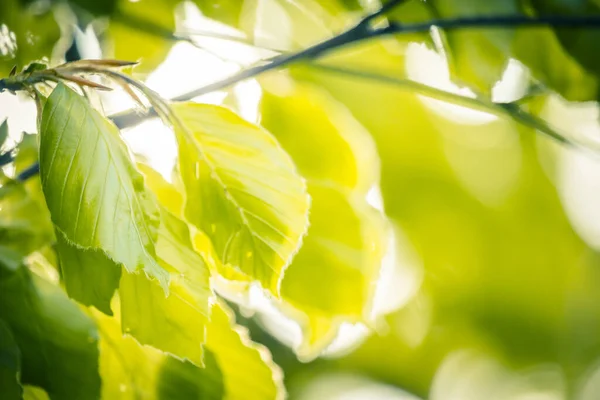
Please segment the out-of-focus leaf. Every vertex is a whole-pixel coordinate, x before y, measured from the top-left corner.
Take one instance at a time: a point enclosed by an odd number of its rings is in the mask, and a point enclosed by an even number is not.
[[[179,148],[179,169],[186,191],[185,213],[186,219],[203,231],[210,239],[221,262],[237,267],[244,273],[261,282],[262,286],[278,296],[283,272],[300,245],[301,240],[307,228],[309,201],[304,181],[297,173],[291,159],[268,132],[244,120],[229,110],[216,106],[188,103],[174,104],[173,109],[178,122],[175,127]]]
[[[15,65],[22,68],[34,61],[50,57],[54,46],[60,37],[60,31],[51,9],[46,4],[39,7],[30,7],[22,4],[17,0],[3,0],[0,4],[0,37],[2,37],[2,45],[0,45],[0,78],[6,77]]]
[[[43,194],[39,175],[34,175],[21,184],[25,190],[27,197],[21,200],[23,206],[27,208],[32,214],[26,214],[24,210],[22,216],[30,220],[35,230],[41,237],[40,244],[46,244],[54,240],[54,230],[49,211],[46,205],[46,201]],[[15,176],[17,176],[38,161],[38,142],[39,136],[35,134],[30,134],[24,133],[17,147],[17,152],[14,163],[15,171]]]
[[[571,55],[584,68],[598,79],[600,79],[600,56],[594,51],[589,50],[595,48],[600,40],[600,32],[596,29],[556,29],[555,31],[565,51]],[[595,4],[591,1],[574,1],[544,0],[532,0],[532,4],[539,13],[543,15],[600,15],[600,4]]]
[[[94,0],[70,0],[70,2],[73,6],[81,8],[87,11],[96,16],[108,15],[112,14],[115,10],[118,2],[117,0],[104,0],[100,1]]]
[[[31,273],[27,268],[21,265],[18,256],[3,248],[0,252],[0,318],[8,325],[21,352],[22,358],[22,383],[40,386],[46,390],[52,399],[98,399],[100,391],[100,378],[98,372],[98,362],[97,331],[92,321],[81,312],[77,305],[69,300],[61,289]]]
[[[341,188],[366,193],[379,178],[379,162],[375,147],[368,133],[352,116],[349,112],[326,93],[308,85],[295,84],[284,77],[272,77],[278,79],[264,79],[260,81],[265,89],[261,105],[261,124],[275,136],[281,145],[292,157],[302,176],[314,183],[320,182]]]
[[[59,84],[48,99],[41,118],[40,173],[46,201],[55,225],[65,236],[67,240],[80,247],[102,250],[114,261],[122,265],[131,273],[143,269],[148,276],[159,281],[163,288],[167,286],[168,274],[156,261],[154,244],[160,219],[160,213],[153,196],[145,187],[143,177],[135,168],[116,127],[90,106],[88,102],[63,84]]]
[[[171,0],[145,0],[134,2],[126,0],[119,0],[115,14],[111,19],[108,34],[108,45],[115,59],[127,60],[140,62],[136,67],[135,72],[147,73],[155,69],[165,58],[174,42],[172,36],[175,32],[175,7],[178,2]]]
[[[377,277],[387,239],[387,230],[383,217],[366,203],[366,194],[379,180],[379,163],[376,150],[370,136],[345,108],[323,93],[312,87],[291,82],[269,82],[262,103],[262,124],[274,134],[296,163],[301,174],[308,179],[312,203],[309,229],[302,246],[287,270],[282,285],[282,297],[294,307],[296,316],[304,327],[304,341],[298,352],[304,358],[314,357],[332,340],[340,323],[366,321],[369,317],[373,284]],[[289,92],[277,95],[267,89],[289,88]]]
[[[36,134],[32,134],[24,133],[22,138],[18,145],[17,150],[17,154],[15,158],[15,173],[17,174],[29,167],[34,163],[38,161],[38,145],[37,141],[38,137]]]
[[[281,371],[277,365],[273,363],[270,354],[266,348],[251,341],[244,327],[235,325],[232,311],[222,302],[217,302],[212,308],[211,321],[207,330],[207,339],[206,346],[213,354],[222,372],[225,392],[223,399],[230,400],[256,400],[281,399],[285,398],[285,391],[282,380],[283,376]]]
[[[306,359],[314,357],[330,343],[342,322],[369,322],[374,290],[387,241],[385,221],[381,214],[367,205],[364,196],[355,195],[333,188],[316,185],[309,185],[309,192],[313,200],[311,212],[311,224],[303,245],[287,271],[282,284],[282,297],[301,313],[300,318],[306,330],[298,354]]]
[[[386,211],[413,246],[424,269],[423,287],[409,305],[389,318],[390,332],[382,337],[373,337],[346,359],[331,362],[338,367],[375,376],[426,397],[434,375],[446,356],[458,348],[478,349],[497,356],[507,363],[524,368],[541,363],[559,364],[569,377],[578,376],[595,363],[600,346],[600,335],[597,254],[583,243],[567,220],[552,183],[541,169],[531,130],[517,129],[509,119],[476,125],[453,122],[434,113],[414,94],[373,81],[320,73],[306,69],[293,69],[295,75],[318,83],[329,90],[372,133],[382,160],[381,186]],[[510,175],[503,198],[493,205],[487,205],[464,181],[496,190],[508,169]],[[402,55],[391,52],[372,57],[371,63],[402,62]],[[487,158],[507,142],[516,143],[501,157]],[[467,122],[474,115],[461,108],[452,108],[455,117],[463,116]],[[364,54],[357,50],[355,57],[362,63]]]
[[[67,293],[70,297],[87,306],[93,306],[108,315],[113,315],[110,305],[114,292],[118,288],[121,275],[121,267],[111,260],[100,250],[79,248],[68,241],[61,232],[56,232],[56,248],[61,272]]]
[[[46,217],[48,212],[42,199],[35,199],[27,190],[25,185],[12,181],[10,181],[0,188],[0,208],[2,211],[0,214],[0,243],[4,246],[16,251],[23,256],[39,249],[50,242],[53,238],[53,233],[51,221]]]
[[[204,360],[205,366],[200,368],[188,362],[184,362],[171,357],[169,357],[162,363],[158,383],[158,398],[166,400],[174,399],[189,400],[196,400],[200,399],[213,400],[222,400],[225,392],[222,373],[214,356],[209,350],[204,350]]]
[[[22,388],[20,383],[21,365],[21,358],[20,351],[8,326],[0,318],[0,395],[2,399],[11,400],[17,400],[22,398]]]
[[[450,47],[449,60],[451,71],[459,82],[463,82],[473,86],[486,95],[490,95],[493,87],[500,79],[507,64],[515,31],[511,28],[505,29],[483,30],[458,30],[445,33]],[[436,12],[440,17],[445,18],[476,16],[510,15],[519,13],[519,7],[516,0],[490,0],[486,1],[472,0],[436,0],[431,3]]]
[[[206,17],[216,20],[233,27],[238,27],[240,20],[240,18],[245,1],[233,0],[193,0],[193,2]]]
[[[539,81],[549,88],[554,90],[567,99],[573,101],[586,101],[596,99],[599,87],[597,78],[588,72],[569,55],[558,40],[554,31],[549,28],[537,28],[525,29],[521,28],[516,31],[513,47],[513,56],[530,69],[534,79]]]

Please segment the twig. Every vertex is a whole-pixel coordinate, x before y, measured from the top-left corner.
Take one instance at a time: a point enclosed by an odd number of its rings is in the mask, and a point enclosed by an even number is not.
[[[198,96],[223,89],[240,82],[257,76],[265,72],[286,66],[295,62],[316,59],[335,49],[369,39],[400,34],[427,32],[433,27],[450,30],[474,28],[484,29],[495,28],[549,26],[564,28],[600,28],[600,15],[585,16],[547,16],[533,17],[517,15],[494,16],[461,17],[450,19],[435,19],[424,23],[400,24],[392,21],[386,26],[378,28],[371,27],[370,23],[375,19],[384,15],[402,2],[402,0],[389,2],[379,10],[365,17],[355,26],[349,30],[316,45],[296,53],[274,57],[270,63],[258,65],[245,69],[236,74],[221,80],[183,94],[172,99],[174,101],[188,101]],[[156,114],[151,111],[147,114],[140,114],[133,111],[125,112],[111,117],[118,127],[123,128],[136,124]]]
[[[174,101],[187,101],[195,97],[223,89],[240,82],[257,76],[265,72],[286,66],[296,62],[316,59],[336,49],[372,38],[411,33],[427,32],[433,27],[450,30],[474,28],[480,29],[549,26],[560,28],[600,28],[600,16],[545,16],[533,17],[518,15],[462,17],[450,19],[436,19],[421,23],[403,24],[391,21],[386,26],[375,28],[371,24],[374,20],[385,15],[406,0],[391,0],[378,10],[366,16],[354,27],[340,34],[315,45],[293,54],[282,54],[274,58],[267,64],[255,65],[229,77],[183,94],[172,99]],[[491,103],[487,104],[475,99],[471,99],[409,81],[399,81],[395,79],[365,72],[337,69],[338,73],[351,74],[365,78],[375,79],[399,86],[408,87],[418,91],[425,95],[439,96],[443,100],[454,101],[458,100],[466,106],[477,109],[482,106],[488,112],[506,114],[511,116],[521,123],[534,128],[563,143],[579,147],[586,146],[575,143],[554,131],[542,121],[524,111],[515,104],[506,105]],[[135,125],[157,113],[151,108],[147,114],[141,114],[130,111],[110,117],[120,129]],[[131,16],[126,16],[122,21],[135,22],[138,29],[158,34],[172,40],[184,40],[192,42],[191,38],[181,37],[164,28],[158,29],[144,21],[131,20]],[[23,171],[16,179],[24,180],[40,171],[37,164]],[[332,67],[327,67],[333,73]]]
[[[544,121],[523,110],[519,105],[512,103],[494,103],[490,101],[468,97],[442,90],[417,82],[369,72],[338,67],[329,66],[318,63],[315,63],[310,66],[326,72],[349,76],[356,78],[373,80],[380,83],[408,89],[418,94],[434,99],[475,110],[486,112],[501,117],[509,116],[522,125],[532,128],[561,143],[574,148],[587,151],[593,151],[595,156],[600,155],[600,149],[594,148],[588,145],[566,137],[553,129]]]

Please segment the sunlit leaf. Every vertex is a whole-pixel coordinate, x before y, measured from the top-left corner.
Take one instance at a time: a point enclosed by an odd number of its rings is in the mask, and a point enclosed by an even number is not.
[[[365,321],[369,319],[372,293],[385,248],[387,232],[385,221],[381,214],[367,205],[365,197],[368,190],[376,184],[379,178],[379,167],[377,153],[368,132],[359,124],[345,108],[329,96],[311,86],[282,81],[273,81],[266,85],[265,89],[274,88],[264,94],[262,105],[262,122],[277,138],[296,163],[301,174],[308,179],[311,198],[310,226],[302,247],[287,270],[282,285],[282,297],[294,307],[292,314],[301,321],[304,328],[303,343],[298,352],[303,358],[315,357],[333,338],[340,323]],[[277,88],[288,88],[278,96]]]
[[[112,315],[110,304],[113,294],[118,287],[121,274],[121,267],[111,260],[100,250],[79,248],[68,241],[61,232],[56,232],[56,251],[58,255],[60,268],[67,293],[70,297],[87,306],[93,306],[108,315]]]
[[[98,364],[97,331],[91,320],[83,314],[76,304],[69,300],[61,289],[33,274],[25,267],[21,265],[18,256],[2,248],[0,255],[0,318],[8,325],[21,352],[22,358],[22,370],[21,381],[25,384],[41,386],[49,393],[52,399],[97,399],[100,392],[100,378],[98,374]]]
[[[312,181],[366,193],[379,177],[379,160],[369,133],[357,122],[347,110],[322,90],[306,85],[301,85],[283,77],[261,80],[266,91],[263,96],[261,109],[262,123],[277,139],[281,145],[292,157],[302,176]]]
[[[223,399],[230,400],[256,400],[281,399],[285,397],[285,391],[282,381],[282,373],[278,366],[274,364],[267,349],[252,342],[244,328],[236,325],[233,317],[233,313],[224,303],[216,303],[212,310],[211,321],[207,330],[207,339],[206,346],[213,354],[222,372],[225,392]]]
[[[210,312],[210,306],[213,296],[209,281],[210,272],[200,255],[194,251],[187,225],[167,211],[163,211],[156,247],[157,256],[162,266],[171,273],[170,293],[167,298],[158,285],[142,275],[128,274],[123,275],[119,291],[121,300],[121,315],[124,332],[132,335],[143,344],[148,344],[182,358],[188,359],[197,365],[203,365],[203,356],[202,345],[205,340],[205,331]],[[147,307],[148,300],[153,306]]]
[[[147,187],[155,194],[159,202],[171,213],[176,216],[182,215],[183,207],[183,197],[181,193],[179,193],[175,187],[164,179],[161,174],[149,166],[143,163],[138,163],[137,166],[144,176]]]
[[[160,214],[152,194],[145,188],[142,175],[136,170],[115,126],[91,107],[86,100],[64,85],[59,84],[48,99],[41,119],[40,174],[46,201],[54,223],[69,241],[80,247],[102,250],[114,261],[125,266],[130,273],[143,269],[148,276],[158,280],[162,286],[167,287],[168,275],[155,259],[154,243],[159,222]]]
[[[282,297],[301,313],[299,318],[306,330],[303,343],[298,351],[299,355],[308,358],[316,356],[333,338],[340,323],[370,321],[370,315],[374,290],[387,241],[387,233],[385,221],[381,214],[367,205],[363,197],[335,189],[317,185],[309,185],[309,192],[313,200],[311,212],[311,224],[303,245],[287,271],[282,284]]]
[[[173,109],[178,121],[175,128],[179,145],[179,170],[186,190],[185,215],[187,220],[203,231],[211,240],[222,263],[235,266],[248,275],[261,282],[264,287],[277,295],[283,271],[298,248],[307,227],[309,200],[304,182],[296,172],[292,161],[268,132],[246,121],[227,109],[215,106],[189,103],[174,104]]]
[[[22,398],[22,389],[20,384],[21,364],[21,358],[20,351],[8,326],[0,318],[0,395],[3,399],[10,400],[16,400]]]
[[[150,345],[184,359],[187,359],[198,365],[203,365],[202,343],[205,339],[206,316],[201,314],[197,309],[196,305],[180,294],[179,284],[176,279],[171,280],[170,295],[166,298],[164,292],[157,283],[150,280],[142,274],[136,274],[124,273],[121,279],[119,291],[121,303],[121,313],[123,332],[130,334],[136,338],[140,343]],[[149,303],[153,307],[148,307]]]
[[[169,382],[159,383],[159,371],[168,368],[169,372],[178,376],[178,371],[160,365],[167,362],[170,357],[164,353],[149,346],[142,346],[135,339],[128,335],[123,335],[120,324],[119,307],[118,301],[114,301],[115,317],[109,317],[98,312],[93,313],[94,318],[99,328],[100,336],[100,357],[99,362],[102,381],[102,399],[136,400],[141,398],[146,399],[154,399],[159,398],[157,387],[169,386]]]

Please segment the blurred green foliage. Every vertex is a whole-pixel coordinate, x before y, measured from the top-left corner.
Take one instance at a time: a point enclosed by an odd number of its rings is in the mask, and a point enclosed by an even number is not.
[[[599,226],[593,210],[580,209],[591,228],[574,219],[569,190],[589,171],[566,172],[574,159],[598,164],[584,151],[557,144],[521,120],[475,111],[412,91],[415,82],[491,102],[547,123],[568,140],[596,144],[600,133],[597,103],[600,61],[598,28],[506,27],[422,31],[366,40],[262,75],[252,82],[260,89],[254,119],[247,116],[234,89],[225,101],[233,110],[187,104],[175,105],[179,160],[170,183],[146,163],[135,164],[114,126],[78,94],[59,85],[38,124],[43,139],[0,126],[0,160],[10,160],[0,174],[0,398],[33,398],[41,387],[50,398],[272,399],[285,397],[282,379],[291,398],[335,398],[349,392],[369,398],[429,398],[433,400],[517,399],[526,394],[550,394],[552,399],[592,400],[598,397],[600,349],[600,257],[586,230]],[[168,63],[171,50],[179,41],[226,59],[232,48],[203,48],[184,24],[185,8],[178,0],[104,1],[7,1],[0,4],[0,79],[34,61],[63,63],[66,49],[76,39],[75,28],[92,27],[104,57],[140,61],[131,75],[144,78]],[[197,23],[198,32],[235,36],[258,56],[264,46],[291,53],[326,40],[355,25],[381,4],[343,0],[270,0],[214,1],[194,0],[191,5],[207,19]],[[371,23],[377,28],[389,22],[402,26],[436,19],[525,16],[587,17],[600,15],[598,1],[518,0],[407,0]],[[38,159],[40,141],[42,176],[19,182],[19,175]],[[238,321],[251,329],[252,342],[235,320],[230,306],[238,311]],[[149,274],[159,276],[163,287],[139,270],[153,264]],[[78,218],[83,212],[91,228],[82,230]],[[254,281],[266,288],[256,301]],[[351,326],[360,333],[358,340],[343,330]],[[594,110],[586,122],[582,108]],[[106,234],[95,236],[99,221]],[[189,82],[194,77],[169,77]]]

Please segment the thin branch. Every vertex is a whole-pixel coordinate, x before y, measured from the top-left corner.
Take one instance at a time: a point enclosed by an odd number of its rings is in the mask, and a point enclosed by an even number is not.
[[[380,9],[366,16],[356,25],[352,28],[342,33],[315,45],[295,53],[289,54],[282,54],[273,58],[271,62],[267,64],[262,63],[245,69],[234,75],[224,79],[191,91],[172,99],[172,101],[187,101],[199,96],[226,88],[240,82],[257,76],[265,72],[286,66],[295,62],[318,58],[335,49],[366,39],[370,36],[371,29],[368,24],[375,18],[382,16],[407,0],[391,0]],[[131,111],[115,115],[112,119],[119,128],[122,128],[134,125],[149,117],[156,115],[152,109],[148,114],[142,115]]]
[[[39,173],[39,163],[37,162],[23,170],[16,176],[15,180],[19,182],[23,182],[36,175]]]
[[[369,39],[400,34],[427,32],[433,27],[450,30],[475,28],[479,29],[548,26],[559,28],[600,28],[600,16],[595,15],[571,16],[545,16],[533,17],[518,15],[462,17],[450,19],[436,19],[421,23],[405,24],[390,21],[386,27],[374,28],[370,23],[377,18],[382,17],[406,0],[391,0],[378,10],[366,16],[354,27],[340,34],[315,45],[293,54],[282,54],[274,58],[267,64],[254,65],[231,76],[173,98],[172,101],[186,101],[205,94],[224,89],[239,82],[255,77],[263,73],[301,61],[314,60],[334,50]],[[484,108],[485,111],[495,114],[509,115],[522,124],[532,127],[561,142],[571,146],[589,148],[582,144],[576,143],[551,129],[545,122],[525,112],[517,104],[503,105],[464,97],[416,83],[364,72],[337,68],[337,73],[348,74],[358,77],[374,79],[391,84],[413,89],[421,94],[447,101],[460,101],[464,106],[476,109]],[[185,40],[194,44],[191,38],[181,37],[164,28],[157,29],[147,21],[137,20],[129,16],[120,16],[122,23],[134,24],[140,30],[172,40]],[[110,117],[120,129],[135,125],[156,114],[152,108],[147,114],[140,114],[130,111]],[[34,164],[19,175],[17,180],[25,180],[39,171],[39,166]],[[332,73],[332,68],[320,65],[319,68],[329,68]]]
[[[434,99],[450,103],[454,105],[466,107],[470,109],[486,112],[501,117],[510,117],[514,120],[523,125],[533,129],[567,146],[588,152],[592,152],[596,157],[600,156],[600,149],[567,137],[558,132],[551,127],[543,120],[523,110],[519,105],[512,103],[494,103],[490,101],[468,97],[442,90],[417,82],[374,73],[346,68],[329,66],[318,63],[310,64],[310,68],[315,68],[327,72],[349,76],[355,78],[372,80],[383,84],[392,85],[401,88],[410,90],[418,94]]]
[[[369,24],[372,20],[385,14],[400,4],[402,0],[389,2],[379,10],[365,17],[356,25],[347,31],[297,53],[281,55],[273,58],[270,63],[257,65],[245,69],[236,74],[221,80],[183,94],[172,99],[174,101],[188,101],[198,96],[223,89],[240,82],[257,76],[268,71],[283,67],[299,61],[314,60],[334,50],[369,39],[400,34],[428,32],[433,26],[449,30],[476,28],[480,29],[518,27],[550,26],[564,28],[600,28],[600,16],[547,16],[533,17],[517,15],[495,16],[461,17],[450,19],[437,19],[422,23],[406,24],[400,24],[392,21],[387,26],[379,28],[372,28]],[[134,125],[156,114],[152,112],[144,115],[131,111],[115,115],[112,120],[121,128]]]
[[[600,28],[600,15],[582,15],[578,16],[558,15],[550,15],[533,17],[522,15],[490,15],[488,16],[458,17],[451,19],[436,19],[421,23],[407,24],[403,24],[392,22],[386,27],[378,29],[372,31],[371,37],[385,36],[403,33],[403,34],[410,33],[427,32],[434,26],[441,29],[450,30],[476,28],[494,29],[509,28],[530,27],[551,26],[555,28],[567,28],[571,29],[578,28]]]

